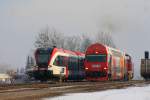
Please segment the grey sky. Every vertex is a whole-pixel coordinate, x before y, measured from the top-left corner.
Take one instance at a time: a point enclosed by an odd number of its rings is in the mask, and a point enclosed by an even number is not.
[[[50,27],[54,27],[60,31],[67,34],[73,34],[88,33],[92,34],[98,31],[106,31],[111,32],[118,47],[123,50],[130,53],[134,57],[134,61],[135,65],[137,71],[139,71],[139,63],[140,59],[143,55],[143,50],[150,50],[150,46],[148,46],[150,41],[149,36],[150,38],[149,30],[150,22],[149,18],[150,18],[150,0],[1,0],[0,3],[0,63],[5,63],[15,67],[25,67],[25,62],[26,56],[31,48],[33,48],[33,44],[35,40],[35,37],[40,30],[48,25]]]

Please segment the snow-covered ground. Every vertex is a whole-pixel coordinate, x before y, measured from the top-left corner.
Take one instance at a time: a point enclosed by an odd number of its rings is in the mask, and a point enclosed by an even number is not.
[[[137,87],[132,87],[124,89],[117,89],[109,90],[98,92],[80,93],[68,94],[65,94],[67,95],[52,98],[44,99],[45,100],[150,100],[150,84],[149,86]]]

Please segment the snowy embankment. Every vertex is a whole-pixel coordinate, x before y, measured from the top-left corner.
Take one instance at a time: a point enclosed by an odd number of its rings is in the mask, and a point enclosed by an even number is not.
[[[150,84],[149,86],[137,87],[132,87],[124,89],[116,89],[103,91],[99,92],[95,92],[81,93],[67,94],[63,96],[62,96],[46,99],[43,100],[150,100]]]

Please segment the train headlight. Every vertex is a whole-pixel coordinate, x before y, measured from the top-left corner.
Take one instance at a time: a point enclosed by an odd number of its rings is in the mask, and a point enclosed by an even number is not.
[[[85,69],[88,70],[87,66]]]
[[[61,67],[60,73],[64,73],[64,70],[66,69],[62,68]]]
[[[107,70],[106,66],[105,68],[104,66],[104,70]]]

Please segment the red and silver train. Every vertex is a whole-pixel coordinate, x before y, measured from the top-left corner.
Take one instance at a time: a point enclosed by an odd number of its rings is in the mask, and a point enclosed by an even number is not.
[[[27,70],[28,75],[35,78],[36,79],[43,81],[45,81],[51,79],[60,79],[64,81],[67,80],[81,80],[85,79],[85,73],[84,62],[85,54],[80,52],[76,52],[67,50],[61,49],[55,47],[53,48],[40,48],[36,50],[34,55],[35,59],[35,64],[31,64],[33,65],[32,67],[28,67]]]
[[[86,79],[91,81],[108,80],[129,80],[133,78],[133,66],[131,57],[127,54],[126,53],[116,49],[108,47],[108,46],[99,43],[95,43],[95,44],[90,45],[87,49],[85,53],[85,65]]]
[[[130,56],[124,52],[121,51],[107,46],[99,43],[95,43],[95,44],[90,45],[87,49],[85,53],[71,51],[57,48],[56,47],[52,48],[40,48],[36,50],[34,56],[31,57],[35,59],[31,59],[27,62],[29,62],[27,69],[27,73],[32,77],[39,80],[44,81],[51,79],[60,79],[64,81],[69,80],[82,80],[84,79],[92,81],[111,80],[129,80],[133,78],[133,66],[131,56]]]

